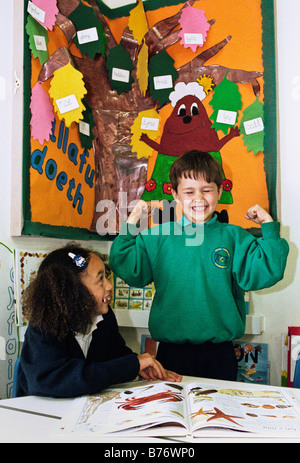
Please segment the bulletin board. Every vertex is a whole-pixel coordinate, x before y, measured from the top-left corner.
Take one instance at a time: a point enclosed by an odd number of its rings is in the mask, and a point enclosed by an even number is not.
[[[150,201],[171,200],[168,170],[174,159],[188,149],[208,150],[221,163],[223,172],[223,192],[218,209],[228,211],[229,222],[248,229],[249,223],[243,216],[249,207],[258,203],[277,218],[276,191],[277,156],[276,85],[273,0],[254,0],[247,2],[232,0],[192,0],[188,2],[148,0],[113,9],[100,0],[24,0],[24,70],[23,185],[23,234],[78,239],[109,239],[117,234],[132,202],[141,198]],[[178,103],[191,113],[190,118],[200,122],[193,133],[180,133]],[[196,98],[196,109],[185,105],[191,97]],[[167,135],[170,124],[175,131],[175,139]]]

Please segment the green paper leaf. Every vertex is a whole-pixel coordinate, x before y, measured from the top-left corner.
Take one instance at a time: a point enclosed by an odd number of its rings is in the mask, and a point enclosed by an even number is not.
[[[222,168],[223,188],[221,196],[219,202],[219,204],[231,204],[233,203],[233,199],[231,191],[232,185],[232,184],[231,180],[227,179],[226,178],[223,168],[221,155],[220,152],[210,152],[210,153],[220,164]]]
[[[264,105],[257,98],[254,102],[244,110],[243,115],[239,129],[240,129],[240,133],[243,137],[244,144],[249,152],[252,150],[254,155],[261,151],[264,151],[264,129],[263,131],[264,123]]]
[[[124,49],[121,44],[120,44],[110,50],[107,58],[106,67],[108,71],[109,75],[109,80],[111,84],[111,89],[116,89],[119,94],[130,91],[134,80],[130,72],[135,68],[131,60],[129,52]]]
[[[168,54],[165,50],[155,55],[150,59],[149,68],[148,66],[149,74],[149,89],[151,94],[154,101],[158,100],[159,104],[162,105],[169,102],[169,94],[173,91],[174,87],[174,82],[177,78],[178,74],[174,67],[174,61]]]
[[[69,18],[75,26],[77,32],[73,40],[75,44],[79,49],[83,55],[87,54],[92,60],[98,52],[104,57],[107,40],[101,24],[97,18],[94,9],[83,4],[79,3],[78,7],[69,15]]]
[[[27,22],[25,28],[29,38],[29,46],[32,52],[34,58],[39,58],[41,66],[48,61],[49,55],[47,47],[47,44],[49,40],[48,34],[46,29],[42,26],[30,15],[28,15]]]
[[[227,111],[236,112],[238,117],[238,112],[242,107],[241,95],[238,88],[237,84],[228,80],[226,75],[219,85],[215,87],[214,94],[210,103],[214,110],[210,118],[213,122],[212,126],[216,131],[221,130],[225,134],[227,134],[231,127],[232,127],[236,124],[229,124],[218,122],[217,121],[220,110]]]
[[[79,121],[79,125],[81,121],[83,124],[79,126],[79,135],[82,147],[87,149],[91,149],[93,146],[93,141],[94,137],[92,129],[96,124],[95,124],[91,107],[89,106],[85,100],[83,100],[83,103],[86,109],[83,112],[83,118]],[[81,131],[80,129],[81,126]]]

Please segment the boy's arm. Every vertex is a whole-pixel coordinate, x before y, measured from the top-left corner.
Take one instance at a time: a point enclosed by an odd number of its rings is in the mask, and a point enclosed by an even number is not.
[[[245,218],[254,222],[258,224],[273,222],[273,221],[272,217],[268,214],[268,212],[264,210],[261,206],[257,205],[254,206],[250,208],[249,208],[245,215]]]
[[[256,239],[248,233],[243,231],[239,231],[236,238],[235,249],[235,253],[233,259],[233,272],[237,282],[242,289],[247,290],[256,290],[270,287],[274,285],[283,278],[289,251],[289,246],[286,240],[280,237],[280,226],[279,222],[274,222],[271,216],[262,208],[258,205],[251,207],[247,212],[246,217],[256,223],[261,224],[262,232],[262,238]]]
[[[128,218],[127,223],[133,225],[135,225],[144,220],[146,220],[148,224],[149,216],[151,215],[152,211],[151,203],[141,200],[136,204]]]
[[[148,214],[149,208],[147,203],[143,201],[139,201],[133,210],[128,219],[127,223],[123,223],[119,234],[113,243],[110,252],[110,260],[109,265],[113,272],[122,279],[130,286],[143,287],[152,282],[153,280],[152,269],[144,238],[138,233],[137,225],[139,221],[142,222],[143,218],[148,218]]]

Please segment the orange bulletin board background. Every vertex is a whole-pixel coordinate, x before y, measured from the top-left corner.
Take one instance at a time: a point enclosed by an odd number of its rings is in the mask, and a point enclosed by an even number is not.
[[[101,1],[58,0],[56,4],[59,12],[59,19],[48,32],[48,59],[42,64],[28,45],[28,35],[25,31],[25,48],[24,55],[26,78],[24,105],[23,207],[24,225],[23,234],[89,239],[108,238],[119,231],[118,216],[115,229],[105,236],[97,234],[97,222],[104,211],[97,205],[102,201],[112,201],[120,214],[119,191],[128,193],[128,201],[141,198],[146,182],[150,179],[154,169],[158,154],[155,149],[146,157],[132,148],[132,128],[135,120],[142,111],[155,109],[160,117],[159,133],[154,140],[159,144],[163,133],[164,125],[174,110],[169,101],[158,105],[148,90],[144,96],[138,88],[139,78],[133,60],[133,85],[131,90],[120,93],[110,87],[111,83],[107,76],[106,62],[111,48],[120,44],[126,49],[133,33],[128,27],[131,11],[135,8],[135,4],[119,9],[111,10]],[[212,122],[213,102],[216,90],[224,78],[235,83],[241,98],[241,105],[235,125],[241,128],[245,110],[257,101],[263,104],[263,147],[256,153],[251,140],[247,145],[242,134],[233,138],[221,148],[220,153],[225,178],[230,180],[230,193],[232,201],[226,204],[219,204],[219,211],[226,209],[231,223],[247,228],[250,224],[244,217],[246,210],[257,202],[277,219],[276,192],[277,153],[276,148],[276,85],[274,39],[274,9],[272,0],[253,0],[249,2],[239,2],[231,0],[198,0],[190,3],[193,8],[203,10],[208,21],[212,21],[204,44],[194,52],[191,48],[185,48],[179,41],[164,49],[174,62],[178,77],[173,83],[188,82],[181,71],[196,58],[228,38],[227,43],[205,61],[202,67],[197,66],[189,72],[189,81],[195,81],[203,75],[213,76],[214,69],[218,68],[218,78],[212,79],[212,87],[202,102],[208,117]],[[82,74],[82,79],[85,90],[83,104],[87,103],[91,109],[93,122],[90,126],[93,146],[86,148],[79,134],[78,122],[72,122],[68,128],[65,118],[54,110],[54,118],[48,140],[36,140],[32,134],[32,90],[39,80],[54,107],[54,101],[51,94],[54,76],[53,71],[64,67],[69,58],[74,69]],[[94,10],[98,21],[102,24],[107,40],[104,54],[97,53],[93,58],[83,53],[65,31],[61,24],[72,28],[72,16],[78,5]],[[149,31],[158,23],[179,13],[186,3],[175,1],[162,2],[151,0],[143,2]],[[67,60],[62,62],[55,58],[58,50],[63,50]],[[152,53],[157,54],[162,44],[157,42]],[[25,0],[25,28],[28,20],[27,4]],[[219,140],[224,136],[224,132],[217,130]],[[180,30],[180,23],[172,31]],[[87,19],[86,30],[90,26]]]

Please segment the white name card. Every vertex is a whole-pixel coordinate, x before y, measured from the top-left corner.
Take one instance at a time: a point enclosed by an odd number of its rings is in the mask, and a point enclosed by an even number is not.
[[[159,126],[159,119],[157,118],[153,118],[143,117],[141,123],[141,129],[144,130],[148,130],[157,131]]]
[[[172,76],[170,75],[166,75],[162,76],[158,76],[154,77],[154,86],[155,90],[165,89],[172,88],[173,86]]]
[[[79,121],[79,129],[80,133],[82,133],[84,135],[89,137],[90,135],[90,125],[87,123],[83,121]]]
[[[96,41],[98,40],[98,33],[96,27],[93,27],[88,29],[82,30],[77,32],[77,36],[79,44],[84,44]]]
[[[67,96],[60,99],[56,100],[56,103],[58,107],[61,114],[64,114],[71,111],[79,108],[79,104],[74,94]]]
[[[130,72],[127,70],[117,68],[113,68],[112,71],[112,80],[119,81],[126,83],[129,83],[130,76]]]
[[[40,36],[34,35],[34,39],[36,50],[41,51],[47,51],[47,47],[45,38],[44,36]]]
[[[203,34],[195,33],[185,33],[184,36],[184,40],[185,44],[190,45],[203,45]]]
[[[35,5],[30,1],[29,0],[27,10],[30,15],[35,19],[42,23],[46,22],[45,21],[45,11],[44,11]]]
[[[219,110],[216,122],[219,123],[230,125],[234,125],[236,121],[237,116],[237,112],[233,111],[223,110]]]
[[[258,118],[257,118],[250,120],[244,122],[244,126],[246,134],[249,135],[256,133],[261,132],[264,130],[264,125],[263,121],[261,117],[260,117]]]

